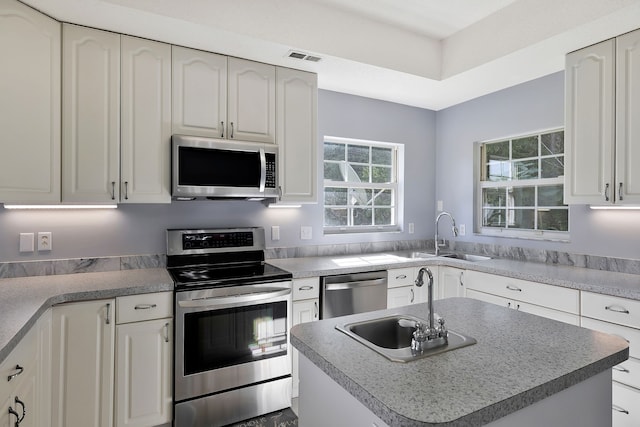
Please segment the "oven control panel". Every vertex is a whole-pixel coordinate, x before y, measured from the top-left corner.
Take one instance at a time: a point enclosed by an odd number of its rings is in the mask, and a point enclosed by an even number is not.
[[[213,233],[191,234],[183,234],[183,248],[188,249],[223,248],[252,247],[254,243],[253,234],[252,232],[230,232],[228,233]]]
[[[210,229],[177,229],[167,230],[167,255],[181,255],[211,253],[264,250],[265,244],[264,229],[261,227],[248,227],[246,228]]]

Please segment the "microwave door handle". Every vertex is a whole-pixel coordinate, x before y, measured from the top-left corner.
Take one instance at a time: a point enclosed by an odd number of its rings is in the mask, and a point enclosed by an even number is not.
[[[218,305],[237,304],[241,304],[269,299],[290,294],[292,289],[282,289],[282,290],[252,293],[228,296],[214,297],[192,300],[179,301],[178,306],[186,308],[193,308],[214,307]]]
[[[261,148],[259,151],[260,157],[260,175],[259,192],[263,193],[265,192],[266,180],[266,157],[264,149]]]

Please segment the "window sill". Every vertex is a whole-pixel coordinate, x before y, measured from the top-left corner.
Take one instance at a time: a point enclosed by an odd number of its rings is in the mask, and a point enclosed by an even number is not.
[[[474,234],[480,236],[528,240],[537,241],[548,241],[564,243],[568,243],[571,241],[569,232],[562,232],[544,231],[540,232],[516,230],[493,229],[481,228],[480,231],[475,231]]]
[[[370,233],[398,233],[402,231],[400,227],[396,226],[391,227],[327,227],[323,229],[323,235],[355,234]]]

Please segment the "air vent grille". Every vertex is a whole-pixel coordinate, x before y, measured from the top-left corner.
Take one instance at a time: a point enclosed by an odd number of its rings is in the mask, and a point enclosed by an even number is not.
[[[318,56],[312,55],[304,52],[291,50],[287,53],[287,57],[295,59],[308,61],[313,62],[317,62],[321,61],[322,58]]]

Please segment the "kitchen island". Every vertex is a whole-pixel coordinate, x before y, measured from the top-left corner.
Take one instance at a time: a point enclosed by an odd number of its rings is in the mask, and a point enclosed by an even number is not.
[[[336,329],[337,324],[372,319],[395,314],[406,314],[426,319],[428,315],[427,304],[421,304],[301,324],[291,329],[291,342],[300,352],[300,389],[299,408],[300,424],[306,427],[326,425],[338,426],[473,426],[482,425],[503,426],[511,425],[606,426],[611,424],[611,368],[628,358],[628,343],[620,338],[466,298],[453,298],[434,302],[436,312],[445,318],[449,330],[468,335],[476,339],[476,344],[437,355],[401,363],[389,360]]]

